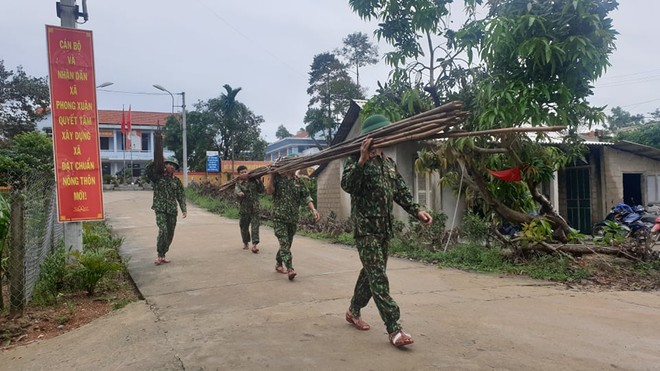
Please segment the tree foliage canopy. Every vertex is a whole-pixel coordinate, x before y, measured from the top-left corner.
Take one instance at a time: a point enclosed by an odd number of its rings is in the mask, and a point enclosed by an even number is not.
[[[350,7],[362,18],[368,20],[378,20],[379,24],[375,32],[378,39],[383,39],[394,48],[385,54],[385,61],[394,68],[397,75],[396,80],[401,81],[402,74],[406,74],[415,89],[423,89],[436,107],[448,100],[447,95],[452,91],[464,87],[472,76],[465,60],[459,57],[463,51],[462,46],[456,43],[455,38],[456,32],[448,27],[449,6],[454,0],[413,0],[404,2],[393,0],[349,0]],[[482,1],[466,1],[468,13],[473,14],[474,4]]]
[[[620,131],[616,136],[616,140],[624,140],[649,146],[660,149],[660,121],[655,121],[636,127],[632,130]]]
[[[312,137],[317,133],[322,133],[327,143],[331,142],[342,119],[350,106],[351,99],[363,99],[363,93],[359,86],[350,79],[345,65],[339,61],[334,54],[327,52],[315,56],[309,74],[309,87],[306,92],[311,96],[308,106],[308,110],[305,117],[306,130]]]
[[[353,32],[343,39],[343,46],[336,51],[335,53],[343,57],[347,61],[346,63],[355,69],[356,79],[356,84],[360,86],[359,76],[360,67],[375,64],[379,61],[378,56],[378,48],[370,42],[367,34],[360,32]]]
[[[48,85],[45,78],[38,78],[27,75],[20,65],[15,71],[7,70],[4,65],[4,61],[0,59],[0,143],[12,138],[18,134],[34,130],[36,126],[35,121],[45,114],[50,101]]]
[[[206,167],[206,151],[211,150],[218,151],[222,160],[231,160],[233,155],[234,160],[263,160],[267,143],[261,136],[260,124],[264,122],[262,117],[254,114],[247,106],[235,98],[242,88],[233,89],[230,85],[223,85],[225,91],[218,97],[210,99],[205,102],[200,102],[195,106],[195,110],[187,113],[187,123],[188,163],[190,168],[195,171],[204,171]],[[182,133],[180,121],[177,117],[172,116],[168,119],[165,131],[165,145],[174,151],[178,159],[182,157]]]
[[[643,124],[644,120],[644,115],[641,114],[633,115],[629,112],[624,110],[621,107],[617,106],[611,109],[611,115],[607,115],[607,128],[612,132],[616,132],[621,129],[624,128]]]
[[[615,140],[624,140],[654,147],[660,149],[660,114],[658,109],[649,113],[650,117],[650,121],[644,123],[644,114],[633,115],[619,107],[614,107],[612,110],[612,115],[608,116],[609,130],[616,131]]]
[[[53,168],[53,148],[51,138],[40,132],[34,131],[18,134],[10,141],[8,147],[0,149],[0,184],[5,185],[11,185],[16,188],[21,188],[25,185],[29,178],[34,176],[52,178],[54,177]]]
[[[404,3],[394,0],[353,0],[349,3],[359,15],[368,19],[377,18],[381,22],[376,33],[392,44],[396,50],[385,58],[402,72],[392,74],[397,78],[389,88],[410,86],[431,98],[436,107],[442,98],[463,100],[472,115],[462,129],[483,130],[527,125],[542,126],[566,125],[574,135],[579,124],[602,122],[605,117],[602,108],[589,106],[586,98],[592,94],[592,85],[608,65],[616,34],[608,14],[619,5],[614,0],[569,0],[535,1],[505,0],[487,3],[488,14],[477,20],[475,8],[483,2],[479,0],[464,0],[469,16],[467,22],[457,31],[448,30],[442,17],[448,14],[448,1],[416,0]],[[534,139],[525,135],[512,134],[493,137],[460,138],[446,141],[433,151],[422,153],[418,165],[432,169],[446,169],[445,180],[464,178],[473,200],[506,219],[518,223],[530,222],[529,208],[536,203],[541,205],[541,210],[565,236],[568,232],[568,225],[539,191],[540,184],[551,179],[553,172],[581,156],[581,147],[575,142],[568,142],[562,148],[542,146],[539,142],[546,137],[540,134]],[[485,169],[501,170],[513,167],[521,167],[523,183],[507,184],[491,177]],[[423,87],[404,78],[414,72],[425,72],[429,79]],[[382,89],[384,94],[399,94],[397,111],[402,112],[401,103],[406,90]],[[433,39],[445,38],[444,48],[433,46]],[[378,97],[370,101],[388,102],[388,97]],[[444,51],[443,57],[433,58],[433,52]],[[421,41],[428,41],[425,55]],[[414,59],[404,68],[399,68],[410,59]],[[437,67],[438,75],[432,73]],[[475,64],[474,55],[479,57]]]
[[[291,137],[292,135],[284,125],[279,125],[275,134],[276,138],[281,139],[288,138],[286,137]]]

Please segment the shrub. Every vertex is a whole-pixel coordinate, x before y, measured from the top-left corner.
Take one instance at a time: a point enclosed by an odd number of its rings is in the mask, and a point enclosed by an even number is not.
[[[410,241],[416,241],[433,251],[440,249],[440,248],[449,236],[449,231],[445,231],[446,222],[448,218],[443,212],[431,211],[428,213],[432,216],[433,220],[431,225],[427,227],[422,225],[419,221],[416,216],[410,216],[408,230],[403,236]],[[395,228],[395,234],[402,233]]]
[[[45,259],[41,266],[40,274],[33,292],[32,301],[39,305],[49,305],[54,304],[62,293],[82,289],[86,291],[89,295],[93,295],[99,282],[107,273],[124,270],[124,265],[120,262],[120,258],[117,250],[124,239],[114,237],[104,222],[85,222],[83,226],[83,252],[76,251],[71,253],[67,253],[62,240],[58,245]],[[67,258],[72,257],[73,261]]]
[[[50,305],[56,302],[57,297],[65,288],[65,282],[67,274],[67,270],[66,259],[67,255],[63,240],[57,246],[45,259],[41,266],[39,276],[32,295],[32,301],[39,305]]]
[[[84,249],[99,249],[97,248],[118,249],[121,245],[124,239],[121,237],[114,237],[110,230],[104,222],[100,221],[96,222],[88,222],[83,224],[83,243]]]
[[[113,255],[113,250],[106,248],[92,248],[86,249],[82,252],[78,251],[74,251],[70,255],[76,259],[76,263],[70,273],[71,282],[74,287],[85,289],[88,295],[93,295],[98,283],[107,273],[111,272],[122,271],[124,268],[122,264],[118,262],[114,262],[109,258]]]
[[[464,235],[469,243],[477,244],[481,244],[488,238],[491,226],[489,222],[478,214],[472,212],[468,212],[463,219],[463,231]]]

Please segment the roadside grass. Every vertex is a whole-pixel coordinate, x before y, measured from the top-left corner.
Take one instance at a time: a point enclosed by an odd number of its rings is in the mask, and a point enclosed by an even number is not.
[[[579,282],[592,276],[589,270],[575,265],[571,259],[560,255],[534,254],[526,258],[515,257],[505,250],[497,248],[487,248],[482,245],[472,243],[458,244],[450,247],[445,251],[434,251],[419,247],[409,241],[402,241],[399,237],[391,241],[390,251],[393,255],[414,260],[435,264],[440,268],[453,268],[468,271],[517,275],[523,275],[531,278],[559,282]]]
[[[423,241],[423,238],[437,238],[438,236],[422,236],[415,233],[398,232],[402,228],[396,227],[396,237],[390,242],[390,254],[394,256],[434,264],[441,268],[451,268],[475,272],[525,276],[535,279],[572,284],[588,284],[593,281],[597,285],[620,287],[615,284],[616,279],[639,281],[639,286],[632,285],[631,289],[653,290],[660,289],[660,261],[627,263],[623,268],[619,267],[615,275],[608,270],[614,264],[619,264],[614,257],[599,256],[595,259],[577,257],[539,252],[528,252],[523,256],[514,254],[509,250],[494,246],[488,247],[481,243],[489,230],[475,220],[470,220],[467,225],[478,232],[463,237],[459,243],[450,244],[447,250],[429,248],[429,241]],[[308,217],[306,209],[301,211],[301,219],[297,234],[307,237],[350,246],[355,244],[352,233],[332,218],[315,223]],[[229,218],[238,219],[238,204],[229,197],[227,199],[215,198],[198,194],[188,187],[187,194],[190,200],[202,208]],[[262,225],[273,226],[269,219],[272,212],[272,199],[268,196],[264,196],[259,200],[262,211]]]
[[[118,249],[123,242],[123,238],[115,236],[108,225],[102,221],[95,222],[83,222],[83,251],[73,254],[66,251],[62,241],[45,259],[30,301],[25,307],[22,315],[12,319],[8,315],[8,308],[0,311],[0,349],[28,343],[38,339],[47,339],[83,325],[111,311],[119,309],[141,298],[126,269],[126,261],[122,261]]]
[[[347,232],[338,232],[336,228],[332,228],[323,224],[333,224],[329,221],[316,223],[310,218],[306,207],[301,210],[301,218],[297,234],[303,236],[335,243],[350,245],[354,245],[352,234]],[[237,202],[230,196],[213,197],[200,194],[192,187],[187,187],[186,192],[187,200],[208,211],[232,219],[239,219],[239,207]],[[273,227],[273,224],[270,218],[272,214],[273,206],[272,197],[265,195],[260,197],[260,206],[262,213],[261,225]]]

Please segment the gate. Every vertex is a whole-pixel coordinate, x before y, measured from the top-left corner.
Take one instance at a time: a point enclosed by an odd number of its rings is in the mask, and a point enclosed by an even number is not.
[[[589,167],[579,167],[566,169],[566,190],[567,212],[567,221],[571,227],[578,229],[581,233],[590,234],[592,230],[590,194]]]

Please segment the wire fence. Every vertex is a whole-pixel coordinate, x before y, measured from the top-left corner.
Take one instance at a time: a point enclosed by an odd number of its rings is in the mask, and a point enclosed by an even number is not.
[[[32,293],[38,279],[41,265],[46,257],[54,248],[58,241],[62,240],[64,236],[63,231],[65,226],[58,222],[57,214],[56,195],[56,190],[52,181],[48,184],[43,184],[42,187],[30,187],[29,194],[34,197],[27,197],[25,216],[24,220],[26,240],[25,267],[25,278],[24,297],[27,303],[30,301]]]
[[[51,177],[34,177],[29,179],[24,189],[9,194],[12,211],[10,223],[12,230],[21,231],[23,245],[12,243],[13,238],[8,238],[7,244],[4,250],[6,256],[5,263],[6,281],[4,281],[9,297],[10,306],[27,304],[31,300],[32,294],[40,274],[40,268],[45,259],[59,241],[63,239],[63,225],[58,222],[57,214],[55,182]],[[22,210],[14,211],[18,205]]]

